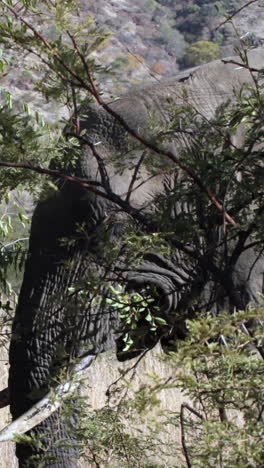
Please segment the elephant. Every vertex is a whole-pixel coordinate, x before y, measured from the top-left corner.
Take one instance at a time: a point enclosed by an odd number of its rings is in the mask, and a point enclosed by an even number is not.
[[[160,339],[165,349],[169,342],[167,335],[185,337],[184,321],[176,318],[193,312],[188,308],[189,284],[200,295],[209,296],[212,281],[202,277],[201,269],[207,270],[208,264],[199,265],[194,262],[190,268],[181,262],[181,254],[175,245],[174,252],[169,259],[158,251],[147,252],[137,265],[124,265],[121,252],[117,270],[111,272],[104,263],[109,253],[105,237],[122,250],[122,237],[135,213],[137,223],[145,223],[146,232],[153,233],[157,227],[151,225],[156,198],[165,191],[166,179],[162,172],[151,178],[147,167],[138,167],[145,149],[133,143],[129,130],[152,142],[157,126],[150,124],[153,114],[160,124],[169,122],[171,109],[188,102],[207,120],[213,119],[218,106],[229,100],[234,100],[234,91],[238,91],[244,83],[253,83],[252,74],[244,66],[238,67],[239,57],[224,61],[219,60],[185,71],[167,81],[132,90],[122,97],[108,104],[110,112],[96,103],[83,105],[79,109],[81,132],[88,139],[80,142],[77,161],[72,165],[70,152],[65,155],[65,167],[54,161],[52,166],[88,181],[92,190],[66,180],[57,180],[58,189],[46,199],[39,202],[33,215],[27,261],[12,330],[9,383],[11,412],[14,421],[41,398],[59,375],[61,369],[85,355],[96,355],[116,346],[120,359],[126,359],[151,347]],[[141,292],[144,288],[153,287],[163,315],[171,326],[167,327],[159,326],[155,332],[147,331],[135,352],[122,353],[123,330],[118,311],[106,301],[106,285],[102,287],[100,300],[91,301],[96,281],[103,278],[115,285],[119,280],[127,282],[127,290]],[[74,444],[74,436],[70,427],[61,420],[59,413],[55,412],[29,433],[41,439],[42,446],[17,443],[17,454],[20,468],[25,467],[33,455],[33,466],[37,466],[40,457],[45,453],[45,467],[72,468],[77,466],[79,453]],[[221,277],[222,295],[218,304],[228,303],[233,307],[244,307],[248,302],[257,300],[257,291],[262,289],[264,263],[251,248],[238,257],[231,271]],[[264,68],[264,48],[248,51],[249,65],[256,71]],[[90,285],[91,291],[79,296],[74,289],[83,282]],[[170,139],[166,147],[177,156],[181,144]],[[114,157],[125,166],[118,169]],[[239,132],[233,138],[241,139]],[[73,416],[72,425],[78,424]],[[70,125],[65,131],[70,133]]]

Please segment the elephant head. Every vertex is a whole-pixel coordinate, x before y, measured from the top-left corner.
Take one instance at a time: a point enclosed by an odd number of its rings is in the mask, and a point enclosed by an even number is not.
[[[144,152],[138,143],[132,144],[127,129],[108,111],[96,104],[88,104],[80,109],[81,129],[86,131],[77,163],[68,165],[66,171],[88,181],[93,191],[66,181],[58,182],[58,190],[46,200],[38,203],[32,221],[29,249],[21,291],[14,321],[10,352],[10,375],[9,382],[12,414],[14,421],[44,395],[54,380],[58,377],[60,370],[84,355],[95,355],[113,347],[123,333],[118,313],[106,300],[105,285],[100,290],[101,298],[97,300],[96,281],[115,284],[121,281],[126,282],[128,290],[141,291],[147,288],[154,288],[163,314],[170,325],[165,331],[161,326],[153,335],[147,331],[144,343],[140,343],[138,352],[145,348],[153,346],[160,336],[166,342],[166,333],[184,335],[184,323],[175,318],[188,313],[188,299],[192,293],[210,295],[210,285],[201,276],[201,270],[207,268],[206,263],[193,262],[191,266],[186,265],[176,246],[170,260],[157,252],[148,252],[138,264],[128,265],[122,256],[121,241],[126,226],[136,212],[137,216],[136,222],[144,221],[147,232],[152,232],[153,201],[160,193],[164,193],[166,182],[162,173],[150,178],[147,168],[142,168],[140,161]],[[252,75],[246,68],[218,60],[179,75],[167,82],[152,85],[129,93],[116,101],[109,103],[109,107],[130,129],[150,141],[156,134],[149,124],[153,117],[160,123],[169,122],[172,108],[188,103],[195,107],[199,113],[207,119],[212,119],[219,105],[234,98],[234,90],[239,90],[244,83],[252,83]],[[21,467],[25,466],[29,456],[45,454],[49,457],[44,466],[61,467],[77,467],[78,451],[68,446],[74,441],[70,430],[56,412],[32,430],[43,442],[42,448],[17,444],[17,453]],[[251,250],[245,257],[239,257],[229,277],[222,279],[222,300],[237,305],[238,294],[251,301],[259,287],[264,264],[260,260],[254,263],[255,255]],[[120,245],[120,258],[114,269],[104,260],[104,250],[108,246],[104,236],[114,244]],[[256,70],[264,67],[264,49],[257,49],[249,52],[250,65]],[[174,154],[178,154],[180,142],[178,138],[176,143],[171,138],[167,145]],[[75,291],[83,282],[90,283],[90,290],[83,295]],[[114,162],[115,155],[124,166],[122,172]],[[232,275],[237,295],[228,283]],[[58,440],[63,440],[67,444],[57,445]],[[32,466],[37,465],[37,457]]]

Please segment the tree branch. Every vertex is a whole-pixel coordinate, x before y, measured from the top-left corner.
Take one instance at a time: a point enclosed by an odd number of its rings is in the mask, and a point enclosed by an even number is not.
[[[129,214],[134,218],[145,225],[150,227],[150,223],[148,223],[146,217],[137,209],[132,206],[127,202],[113,192],[106,192],[102,190],[97,189],[96,186],[101,186],[99,182],[89,181],[87,179],[65,174],[57,170],[48,169],[40,166],[34,165],[31,163],[20,163],[8,162],[0,161],[0,167],[10,167],[29,170],[37,173],[47,175],[52,177],[59,178],[78,185],[83,188],[116,204],[120,206],[123,210]]]
[[[263,69],[264,68],[259,68],[259,69],[252,67],[245,63],[238,62],[232,59],[221,59],[221,61],[225,64],[232,64],[236,65],[241,68],[245,68],[249,70],[252,74],[253,72],[260,73]]]

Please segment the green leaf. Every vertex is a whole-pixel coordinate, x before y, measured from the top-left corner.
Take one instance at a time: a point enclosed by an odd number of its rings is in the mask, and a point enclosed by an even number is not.
[[[145,318],[145,320],[149,321],[147,322],[152,322],[153,318],[153,317],[150,312],[150,310]]]
[[[11,93],[7,91],[5,95],[5,99],[7,104],[10,109],[14,108],[13,107],[13,99]]]
[[[164,319],[160,317],[156,317],[154,318],[155,322],[156,322],[161,325],[167,325],[166,319],[165,321]]]

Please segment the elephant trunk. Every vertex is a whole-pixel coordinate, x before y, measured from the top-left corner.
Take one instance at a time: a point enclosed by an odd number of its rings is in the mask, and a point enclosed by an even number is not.
[[[73,280],[78,274],[78,267],[67,276],[62,264],[55,265],[49,257],[38,255],[35,259],[32,251],[26,267],[26,273],[19,301],[10,349],[10,375],[9,379],[11,410],[13,418],[17,418],[26,411],[47,392],[52,380],[60,369],[60,358],[65,340],[65,320],[63,307],[58,305],[63,296],[59,286],[65,285],[65,294],[67,294],[67,288],[71,283],[70,276]],[[55,413],[29,433],[38,442],[38,446],[22,444],[17,444],[17,454],[20,466],[24,468],[30,457],[35,456],[33,464],[39,458],[40,452],[55,460],[55,457],[67,459],[67,465],[54,462],[51,466],[58,468],[64,466],[75,467],[78,456],[76,449],[68,449],[56,448],[55,440],[67,440],[68,447],[73,441],[67,428],[57,413]],[[43,275],[34,277],[34,268],[32,268],[32,261],[37,263]],[[41,434],[45,435],[41,441]],[[42,444],[42,450],[38,449]]]
[[[75,209],[74,199],[81,205],[79,192],[75,198],[69,189],[61,192],[53,198],[39,204],[33,216],[28,257],[14,323],[10,351],[10,372],[9,376],[10,406],[13,419],[16,419],[29,409],[47,393],[49,388],[55,385],[71,363],[84,354],[94,354],[113,347],[116,317],[113,311],[106,310],[103,303],[92,305],[88,297],[78,296],[71,288],[81,280],[89,279],[90,264],[87,256],[88,240],[80,239],[72,244],[68,242],[63,243],[63,238],[68,240],[77,235],[76,223],[84,219],[83,213]],[[20,468],[30,465],[36,466],[41,457],[45,456],[45,466],[56,468],[63,467],[72,468],[77,466],[78,454],[73,434],[77,422],[74,416],[64,423],[60,413],[56,412],[28,433],[38,442],[30,444],[21,443],[17,444],[17,453]]]

